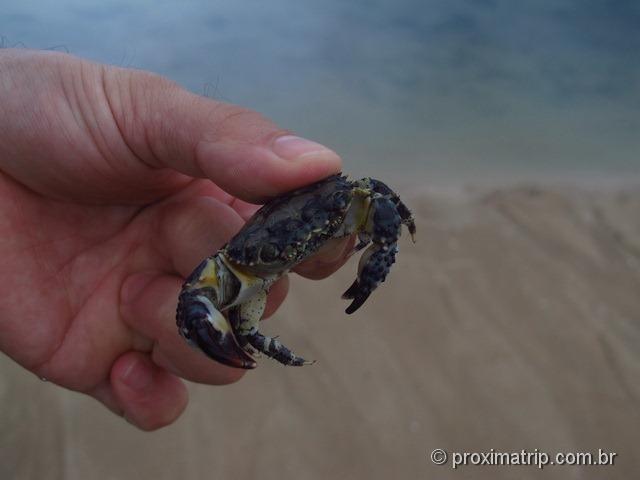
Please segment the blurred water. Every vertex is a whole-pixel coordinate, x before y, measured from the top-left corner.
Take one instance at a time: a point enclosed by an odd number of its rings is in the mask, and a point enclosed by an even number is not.
[[[300,0],[242,1],[147,2],[59,0],[55,2],[0,2],[0,32],[5,46],[59,49],[103,62],[151,70],[170,77],[191,90],[259,110],[288,128],[332,146],[343,155],[351,172],[391,171],[477,175],[488,174],[575,173],[622,175],[640,172],[640,3],[636,1],[561,0],[498,0],[304,1]]]

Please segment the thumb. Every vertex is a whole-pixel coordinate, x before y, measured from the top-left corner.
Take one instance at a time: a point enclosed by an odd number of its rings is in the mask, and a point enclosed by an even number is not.
[[[270,197],[324,178],[341,170],[341,161],[338,155],[322,145],[293,135],[256,112],[193,94],[162,77],[145,72],[105,66],[104,87],[115,120],[129,147],[142,161],[156,168],[170,168],[193,177],[208,178],[229,193],[244,200],[258,202]]]

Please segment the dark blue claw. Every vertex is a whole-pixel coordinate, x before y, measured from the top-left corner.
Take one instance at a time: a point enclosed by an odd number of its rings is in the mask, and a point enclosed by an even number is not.
[[[371,254],[363,258],[364,262],[358,277],[342,296],[345,299],[353,299],[353,301],[345,311],[347,314],[351,314],[361,307],[370,295],[377,287],[380,283],[384,282],[388,273],[395,260],[395,256],[398,250],[395,244],[382,246],[378,245],[370,246]]]
[[[192,291],[186,291],[180,296],[177,314],[177,322],[180,334],[193,346],[198,348],[208,356],[216,361],[235,368],[251,369],[256,367],[256,362],[240,347],[229,323],[225,317],[214,307],[212,302],[204,296]]]
[[[415,244],[416,230],[415,222],[413,215],[406,205],[401,200],[399,196],[384,183],[375,179],[370,179],[374,192],[379,193],[389,199],[395,204],[397,212],[401,218],[402,224],[406,225],[408,229],[413,242]]]
[[[385,197],[374,197],[371,203],[371,207],[373,214],[371,218],[372,224],[366,234],[371,237],[373,244],[365,252],[360,260],[358,277],[343,295],[343,299],[352,299],[353,301],[346,310],[346,314],[351,314],[361,307],[370,295],[385,279],[395,261],[395,256],[398,250],[396,244],[399,236],[403,218],[393,198]],[[379,194],[391,192],[386,185],[379,182],[373,184],[381,191],[375,191]]]

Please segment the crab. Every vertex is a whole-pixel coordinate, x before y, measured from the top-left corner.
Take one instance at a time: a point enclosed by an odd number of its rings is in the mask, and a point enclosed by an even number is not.
[[[347,315],[355,312],[386,277],[398,253],[397,241],[404,223],[414,241],[416,229],[413,215],[396,193],[379,180],[368,178],[352,181],[345,176],[338,174],[276,198],[261,207],[237,234],[217,252],[201,262],[185,281],[178,300],[177,321],[179,332],[191,345],[199,349],[212,359],[232,367],[247,369],[256,368],[254,354],[261,353],[285,365],[300,366],[312,363],[295,354],[274,337],[266,336],[259,332],[259,322],[264,311],[268,292],[272,284],[298,264],[314,254],[330,239],[357,235],[358,241],[351,254],[369,246],[360,259],[356,281],[343,294],[344,299],[353,300],[346,310]]]

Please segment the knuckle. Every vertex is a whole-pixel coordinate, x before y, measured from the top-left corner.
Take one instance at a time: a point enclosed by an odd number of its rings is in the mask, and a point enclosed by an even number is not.
[[[213,141],[229,141],[243,143],[262,143],[270,139],[283,134],[285,131],[277,128],[273,122],[258,112],[239,106],[230,104],[218,103],[215,109],[215,126],[213,132]]]

